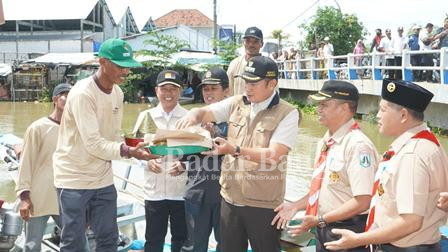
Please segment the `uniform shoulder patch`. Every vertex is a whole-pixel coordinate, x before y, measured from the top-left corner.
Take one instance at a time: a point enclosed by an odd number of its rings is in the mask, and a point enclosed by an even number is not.
[[[369,168],[371,165],[371,156],[369,152],[361,151],[359,154],[359,161],[361,166],[365,168]]]

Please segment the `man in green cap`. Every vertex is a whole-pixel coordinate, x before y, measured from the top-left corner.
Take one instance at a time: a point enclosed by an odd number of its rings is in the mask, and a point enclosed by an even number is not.
[[[117,193],[113,183],[113,173],[111,165],[111,160],[134,157],[138,159],[149,160],[155,156],[144,151],[141,144],[136,147],[130,147],[125,144],[120,137],[123,108],[123,93],[118,85],[123,83],[129,72],[129,68],[142,66],[133,57],[132,48],[124,41],[120,39],[108,39],[102,45],[98,54],[100,67],[96,73],[92,76],[77,82],[68,96],[58,135],[58,142],[53,158],[54,182],[58,195],[60,218],[62,228],[60,252],[83,251],[85,244],[85,232],[86,222],[90,225],[95,234],[96,240],[96,251],[117,251],[118,232],[116,218]]]

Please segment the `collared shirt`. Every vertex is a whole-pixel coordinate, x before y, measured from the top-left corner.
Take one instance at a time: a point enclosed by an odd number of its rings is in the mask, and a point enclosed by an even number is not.
[[[408,38],[405,36],[400,36],[402,37],[396,36],[392,39],[392,43],[393,51],[394,53],[398,53],[401,54],[406,46],[407,48],[407,44]],[[396,55],[395,57],[399,56],[400,58],[401,56],[402,55]]]
[[[33,204],[33,217],[49,215],[58,215],[59,211],[56,192],[53,180],[53,154],[55,150],[58,136],[59,124],[45,117],[35,121],[28,127],[24,137],[24,143],[22,157],[20,161],[20,165],[16,190],[18,196],[24,191],[30,191],[30,197]]]
[[[409,36],[408,43],[410,50],[415,51],[415,50],[419,50],[420,49],[419,42],[419,35],[415,34],[413,34]]]
[[[386,36],[387,37],[382,38],[380,43],[378,47],[379,48],[383,48],[384,52],[387,53],[385,56],[386,59],[394,58],[394,56],[393,55],[389,55],[393,52],[394,49],[393,48],[392,39],[390,39]]]
[[[155,173],[148,170],[146,162],[141,162],[141,166],[144,170],[144,175],[145,181],[144,188],[145,200],[182,200],[186,189],[187,175],[185,172],[177,176],[172,176],[168,174],[171,167],[176,160],[170,160],[166,157],[163,157],[161,164],[161,173]],[[176,122],[189,112],[178,104],[169,112],[165,112],[160,103],[158,106],[144,111],[139,114],[139,117],[144,119],[138,119],[134,129],[138,129],[142,127],[139,124],[150,124],[152,121],[158,129],[167,129],[174,130]],[[146,134],[150,132],[142,132]]]
[[[251,110],[250,117],[251,121],[260,111],[267,109],[267,108],[272,100],[276,94],[275,91],[269,98],[261,102],[257,103],[251,103]]]
[[[318,159],[323,145],[331,138],[336,142],[329,149],[322,183],[319,198],[319,205],[318,212],[322,215],[340,207],[346,202],[355,196],[366,195],[370,195],[373,187],[375,174],[379,158],[375,146],[371,141],[361,130],[351,129],[356,120],[351,119],[343,125],[332,135],[327,131],[323,138],[319,141],[316,151],[316,160]]]
[[[419,42],[420,50],[424,51],[431,50],[432,50],[432,43],[430,43],[427,45],[424,44],[424,41],[428,39],[430,37],[432,37],[432,33],[427,33],[429,32],[425,29],[424,29],[420,32],[419,37]]]
[[[297,110],[292,110],[279,124],[275,130],[270,140],[271,143],[279,143],[284,145],[291,149],[295,144],[296,139],[298,131],[297,126],[298,121],[299,123],[299,114]],[[230,113],[230,109],[233,102],[234,97],[229,97],[221,101],[208,106],[213,113],[214,117],[217,122],[225,122],[229,119]],[[252,114],[256,115],[260,111],[266,109],[276,95],[275,93],[265,100],[255,105],[251,105],[251,110],[255,108],[255,111],[251,111],[251,118],[253,118]]]
[[[229,80],[229,88],[230,96],[234,95],[243,94],[244,94],[245,90],[244,89],[245,82],[243,78],[234,76],[239,75],[243,73],[244,69],[247,64],[246,57],[246,55],[241,55],[243,56],[238,57],[231,61],[228,68],[227,73]]]
[[[379,168],[382,172],[380,176],[380,185],[382,189],[381,194],[376,205],[374,228],[390,225],[399,215],[406,214],[414,214],[423,217],[422,227],[418,231],[414,232],[399,240],[392,242],[393,246],[406,247],[422,244],[432,244],[438,242],[440,238],[438,228],[446,223],[446,213],[436,207],[440,192],[448,191],[448,159],[443,147],[439,146],[432,142],[425,139],[412,139],[412,137],[421,131],[427,129],[426,124],[422,124],[407,131],[401,135],[392,143],[391,148],[395,153],[389,161],[385,162],[381,162]]]

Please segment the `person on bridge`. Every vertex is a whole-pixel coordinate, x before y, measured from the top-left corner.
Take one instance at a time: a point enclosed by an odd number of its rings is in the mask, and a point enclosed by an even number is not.
[[[20,215],[26,222],[24,252],[37,252],[41,251],[41,243],[48,220],[51,216],[58,227],[59,225],[59,211],[56,191],[53,184],[53,154],[56,148],[59,127],[68,94],[72,86],[66,83],[62,83],[53,88],[52,98],[54,109],[50,115],[39,119],[33,122],[27,129],[24,138],[23,150],[21,157],[18,178],[15,189],[18,197],[20,198]]]
[[[375,177],[375,182],[372,192],[372,199],[365,233],[358,233],[344,229],[333,229],[332,232],[341,237],[339,240],[326,243],[326,249],[337,250],[373,244],[374,251],[397,252],[405,251],[435,252],[441,251],[439,244],[440,236],[439,227],[446,224],[447,214],[436,206],[440,193],[448,190],[448,157],[437,139],[424,122],[424,111],[433,97],[432,93],[416,84],[410,82],[385,79],[382,86],[381,100],[377,116],[380,134],[396,138],[384,154]]]
[[[220,225],[221,235],[221,252],[247,251],[249,239],[252,251],[280,251],[280,231],[270,225],[271,221],[275,215],[274,208],[283,201],[285,192],[285,182],[287,158],[288,152],[293,148],[298,131],[299,113],[297,109],[281,99],[276,91],[279,73],[277,65],[272,59],[264,56],[255,56],[248,60],[245,70],[241,76],[245,82],[245,96],[239,95],[233,96],[219,102],[201,108],[193,109],[182,119],[178,121],[178,128],[214,121],[219,122],[228,122],[228,138],[214,138],[215,144],[213,150],[204,154],[211,155],[220,155],[225,154],[220,179],[222,201]]]
[[[347,81],[332,80],[326,81],[319,92],[309,97],[318,102],[318,108],[319,122],[328,129],[324,136],[318,143],[313,174],[309,193],[296,202],[280,204],[275,210],[277,214],[271,223],[278,228],[285,228],[290,220],[292,220],[298,211],[306,210],[305,215],[297,218],[303,222],[298,227],[290,228],[289,233],[297,235],[316,227],[317,240],[316,251],[326,251],[323,245],[326,242],[336,240],[330,229],[336,227],[343,227],[360,233],[364,230],[371,198],[371,193],[374,181],[374,176],[379,158],[374,145],[371,141],[361,130],[358,124],[353,118],[356,112],[359,96],[357,88]],[[369,251],[364,247],[359,247],[348,251]]]
[[[242,77],[237,77],[243,73],[249,59],[255,56],[260,55],[260,50],[263,45],[263,33],[258,27],[254,27],[247,28],[243,37],[243,45],[245,50],[245,54],[234,59],[230,63],[228,68],[227,73],[229,80],[229,95],[239,95],[244,93],[245,83]],[[281,56],[279,54],[279,59]]]
[[[103,42],[99,51],[99,70],[91,76],[77,82],[68,95],[58,134],[57,146],[53,156],[54,185],[57,189],[58,195],[60,218],[62,228],[60,248],[60,252],[67,252],[82,251],[85,246],[85,229],[88,222],[95,235],[97,252],[116,251],[118,238],[117,215],[117,192],[114,185],[111,160],[133,157],[146,160],[157,157],[147,152],[143,148],[145,142],[136,147],[130,147],[125,144],[121,136],[121,128],[123,112],[123,92],[118,85],[124,82],[129,72],[129,68],[142,66],[133,59],[133,51],[128,43],[120,39],[110,39]]]

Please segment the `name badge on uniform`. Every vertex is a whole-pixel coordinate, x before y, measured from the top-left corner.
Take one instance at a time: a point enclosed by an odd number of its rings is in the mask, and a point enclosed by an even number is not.
[[[331,172],[329,176],[330,180],[330,181],[334,183],[339,181],[340,179],[340,177],[337,172],[333,171],[334,172]]]

